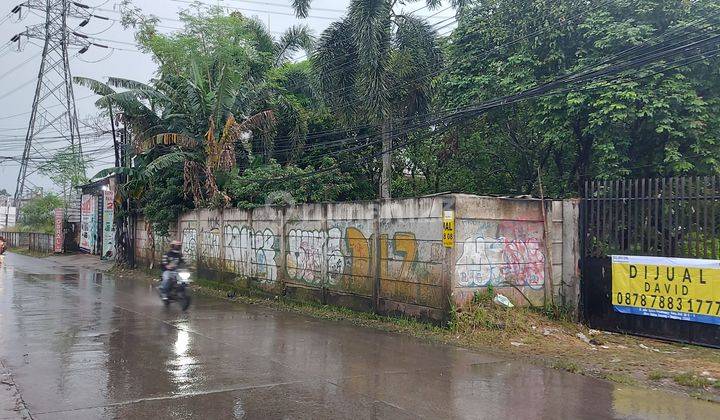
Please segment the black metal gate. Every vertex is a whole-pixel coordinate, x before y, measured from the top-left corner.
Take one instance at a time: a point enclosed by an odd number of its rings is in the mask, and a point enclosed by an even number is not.
[[[720,326],[711,324],[615,312],[612,304],[611,255],[630,255],[696,258],[717,260],[720,248],[720,176],[696,177],[592,181],[586,183],[581,206],[581,224],[580,228],[582,248],[581,266],[582,276],[582,312],[587,323],[593,328],[711,346],[720,348]]]

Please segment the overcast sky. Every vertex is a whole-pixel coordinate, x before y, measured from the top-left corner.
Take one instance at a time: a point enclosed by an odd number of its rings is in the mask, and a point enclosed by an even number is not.
[[[20,21],[13,15],[8,15],[13,6],[25,0],[0,0],[0,156],[21,156],[32,103],[43,43],[36,41],[38,45],[26,44],[21,51],[6,51],[5,42],[28,26],[43,22],[41,14],[28,14]],[[102,80],[111,75],[145,82],[154,75],[156,67],[150,58],[136,50],[132,31],[123,29],[119,22],[119,0],[87,0],[82,2],[96,8],[95,14],[109,17],[111,21],[93,20],[82,29],[83,33],[92,34],[102,43],[116,48],[108,51],[93,47],[83,55],[76,54],[77,50],[70,51],[70,65],[73,76],[84,76]],[[350,0],[315,0],[308,19],[295,19],[290,6],[292,0],[203,0],[204,3],[237,9],[247,16],[255,17],[263,22],[275,36],[294,24],[304,23],[310,26],[318,36],[330,23],[344,15]],[[188,0],[134,0],[135,5],[141,7],[145,12],[159,17],[162,32],[170,32],[179,27],[178,12],[191,6]],[[112,139],[108,136],[83,139],[84,149],[94,151],[91,157],[93,165],[88,171],[88,176],[92,176],[99,170],[113,165]],[[93,103],[96,98],[87,88],[75,86],[75,96],[79,119],[84,120],[98,115]],[[15,189],[19,162],[0,160],[0,189],[6,189],[12,193]],[[406,4],[405,10],[412,11],[417,10],[418,15],[435,15],[429,18],[430,23],[436,23],[439,28],[447,24],[447,18],[453,14],[452,10],[442,10],[428,11],[423,1]],[[35,173],[29,178],[30,186],[39,186],[48,189],[56,189],[49,180]],[[64,146],[58,143],[46,148],[51,151]],[[81,134],[90,130],[81,127]],[[70,25],[78,25],[78,21],[71,21]]]

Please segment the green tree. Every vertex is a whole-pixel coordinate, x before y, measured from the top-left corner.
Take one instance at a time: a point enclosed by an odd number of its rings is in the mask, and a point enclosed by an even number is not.
[[[346,17],[332,24],[324,31],[312,56],[312,62],[319,81],[319,87],[328,105],[347,126],[362,124],[372,124],[381,127],[380,133],[382,140],[382,159],[379,194],[381,198],[390,198],[390,189],[392,160],[391,155],[393,138],[412,122],[410,118],[423,114],[428,110],[431,87],[431,79],[425,76],[440,66],[441,55],[435,31],[425,20],[410,13],[400,13],[396,9],[405,3],[394,0],[352,0]],[[299,17],[307,17],[311,0],[294,0],[293,4]],[[432,10],[442,3],[436,0],[427,0],[426,4]],[[465,6],[466,1],[452,1],[455,7]]]
[[[95,103],[100,107],[113,110],[132,133],[132,147],[136,155],[134,168],[115,168],[98,174],[120,173],[129,177],[122,191],[140,202],[146,215],[160,232],[166,228],[168,218],[190,205],[184,197],[191,197],[194,206],[224,207],[230,205],[262,205],[264,200],[236,195],[252,190],[252,185],[263,174],[293,174],[300,170],[303,174],[321,164],[307,160],[305,140],[308,130],[335,128],[330,115],[315,92],[308,63],[293,64],[287,61],[292,52],[310,48],[313,39],[306,27],[293,27],[275,41],[260,23],[236,13],[227,15],[218,7],[180,14],[185,29],[169,35],[157,32],[155,18],[145,18],[135,9],[126,10],[126,23],[136,27],[139,47],[151,54],[159,66],[156,78],[147,83],[112,77],[106,83],[86,78],[75,78],[76,82],[89,87],[102,97]],[[162,176],[180,175],[183,195],[176,195],[175,205],[170,205],[171,194],[163,194],[156,190],[158,173]],[[348,190],[338,183],[334,189],[330,176],[331,187],[325,190],[344,194]],[[264,192],[278,190],[264,180]],[[168,188],[174,191],[178,184],[174,178]],[[324,199],[334,199],[328,195],[319,194]],[[276,146],[275,138],[283,140]]]
[[[63,198],[67,200],[72,189],[87,182],[86,169],[85,161],[72,146],[57,151],[50,160],[42,164],[39,168],[39,172],[48,177],[61,189]]]
[[[110,78],[107,84],[84,78],[76,78],[77,82],[90,87],[103,96],[98,102],[99,106],[115,105],[132,131],[135,149],[142,152],[158,147],[163,153],[155,157],[155,167],[160,168],[183,162],[186,185],[198,204],[212,203],[222,206],[229,202],[228,196],[218,190],[215,180],[218,171],[227,171],[240,160],[249,160],[256,149],[262,149],[267,158],[271,153],[275,127],[275,118],[272,109],[262,109],[256,98],[262,96],[258,92],[265,88],[264,76],[275,64],[283,62],[289,52],[308,45],[311,36],[305,28],[295,27],[276,43],[258,22],[238,14],[224,15],[219,7],[195,14],[183,13],[184,30],[167,36],[155,30],[156,19],[138,19],[132,22],[138,26],[137,39],[142,49],[150,53],[159,65],[158,78],[148,84],[120,78]]]
[[[177,223],[178,216],[192,207],[192,200],[188,199],[184,193],[183,164],[177,163],[167,167],[159,169],[149,174],[146,183],[147,189],[141,196],[138,207],[142,209],[144,215],[152,224],[154,233],[161,236],[167,236],[170,228]]]
[[[20,216],[21,228],[36,232],[52,233],[54,230],[54,209],[63,207],[63,200],[59,197],[53,194],[47,194],[47,195],[34,198],[23,204],[20,210]]]
[[[243,208],[249,208],[261,205],[284,205],[335,200],[353,188],[353,178],[347,173],[326,170],[335,166],[336,162],[332,158],[326,157],[318,160],[316,165],[312,165],[302,168],[291,164],[283,166],[273,161],[268,164],[259,164],[253,165],[239,177],[234,178],[230,181],[229,188],[233,196],[237,198],[236,206]]]
[[[452,144],[453,160],[440,170],[441,185],[449,187],[460,186],[469,192],[513,193],[524,194],[537,191],[537,171],[541,168],[550,193],[561,195],[576,193],[584,181],[592,177],[699,175],[717,173],[720,143],[720,75],[718,58],[709,54],[707,59],[689,64],[672,66],[667,60],[624,74],[614,81],[597,81],[581,89],[499,108],[461,126],[459,141]],[[680,42],[714,34],[718,27],[718,3],[710,0],[687,2],[676,0],[611,0],[599,6],[580,0],[562,0],[551,3],[540,0],[489,0],[464,11],[447,47],[448,72],[438,79],[441,92],[439,103],[446,108],[462,107],[512,93],[588,68],[630,48],[637,48],[626,59],[663,40]]]

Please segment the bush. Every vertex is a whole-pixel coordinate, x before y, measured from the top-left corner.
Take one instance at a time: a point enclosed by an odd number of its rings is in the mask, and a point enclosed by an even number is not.
[[[18,230],[25,231],[30,231],[48,233],[54,233],[54,209],[64,207],[63,201],[57,196],[53,194],[48,194],[44,196],[33,198],[23,205],[20,210],[20,221],[21,225]]]

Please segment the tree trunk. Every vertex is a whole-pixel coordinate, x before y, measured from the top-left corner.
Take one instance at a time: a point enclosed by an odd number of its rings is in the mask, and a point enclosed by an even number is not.
[[[385,120],[382,125],[382,169],[380,181],[380,199],[391,199],[391,194],[390,187],[392,175],[392,164],[391,151],[392,147],[391,126],[389,121]]]

